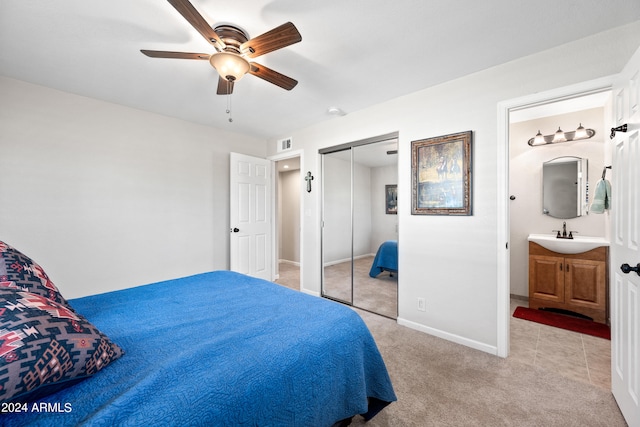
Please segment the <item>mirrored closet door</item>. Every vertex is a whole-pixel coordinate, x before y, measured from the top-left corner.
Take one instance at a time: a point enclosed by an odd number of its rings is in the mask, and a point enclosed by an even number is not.
[[[323,215],[322,244],[322,296],[329,298],[392,318],[397,318],[397,280],[398,276],[397,259],[397,135],[393,134],[322,150],[322,193]]]
[[[347,149],[322,155],[323,223],[322,245],[323,265],[323,275],[322,292],[324,296],[351,304],[353,300],[352,283],[352,225],[351,150]]]

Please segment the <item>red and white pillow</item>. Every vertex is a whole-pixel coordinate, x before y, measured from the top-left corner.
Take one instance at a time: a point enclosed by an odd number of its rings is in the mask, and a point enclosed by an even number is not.
[[[28,403],[76,383],[94,374],[124,354],[123,350],[69,305],[41,267],[16,249],[0,241],[0,402],[18,401]]]
[[[22,290],[46,297],[58,303],[67,304],[66,300],[62,296],[57,288],[42,268],[30,258],[11,246],[1,241],[0,242],[0,287],[16,287]]]

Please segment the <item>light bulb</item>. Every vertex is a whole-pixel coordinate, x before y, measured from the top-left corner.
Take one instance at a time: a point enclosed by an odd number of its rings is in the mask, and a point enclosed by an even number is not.
[[[541,133],[539,129],[538,132],[536,135],[534,139],[534,145],[541,145],[546,143],[545,139],[544,141],[544,137]]]
[[[578,128],[576,129],[574,139],[583,139],[588,137],[588,135],[584,127],[580,123]]]
[[[566,141],[565,134],[561,129],[560,126],[554,135],[553,142],[562,142]]]
[[[249,62],[242,57],[236,54],[227,52],[221,52],[211,55],[209,60],[211,65],[214,67],[221,77],[229,81],[235,81],[239,80],[249,71],[250,67]]]

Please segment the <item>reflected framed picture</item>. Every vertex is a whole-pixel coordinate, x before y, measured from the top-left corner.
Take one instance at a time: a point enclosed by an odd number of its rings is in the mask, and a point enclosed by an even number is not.
[[[412,152],[412,215],[472,215],[472,131],[458,133],[415,141],[411,142]]]
[[[386,214],[397,214],[397,185],[385,185],[385,198]]]

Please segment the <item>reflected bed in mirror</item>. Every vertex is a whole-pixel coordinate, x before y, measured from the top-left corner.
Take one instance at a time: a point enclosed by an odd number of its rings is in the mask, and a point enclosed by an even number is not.
[[[588,180],[588,160],[584,158],[568,156],[564,157],[559,157],[543,163],[543,213],[555,218],[568,219],[579,217],[586,213],[586,204]]]
[[[397,240],[389,240],[382,243],[379,248],[373,261],[369,274],[370,277],[375,278],[384,271],[389,271],[393,277],[393,274],[398,272],[398,247]]]

